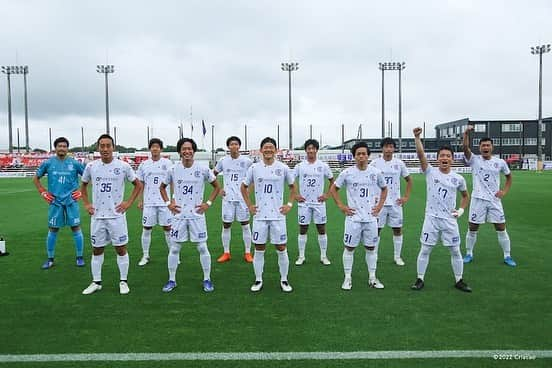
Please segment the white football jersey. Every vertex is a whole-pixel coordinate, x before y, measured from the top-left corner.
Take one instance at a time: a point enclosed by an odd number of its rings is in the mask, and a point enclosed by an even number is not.
[[[452,213],[456,208],[457,191],[466,191],[466,181],[462,176],[452,171],[447,174],[443,173],[437,168],[429,165],[424,173],[426,176],[426,187],[427,191],[426,198],[426,216],[430,216],[448,219],[454,219]]]
[[[406,166],[402,160],[395,158],[387,161],[382,156],[370,162],[370,166],[375,167],[382,171],[388,190],[385,206],[392,205],[396,205],[396,201],[401,197],[401,177],[405,178],[409,176]]]
[[[467,164],[472,167],[473,185],[472,197],[490,201],[500,201],[495,195],[500,190],[500,175],[501,171],[505,175],[510,175],[510,170],[506,162],[502,159],[496,157],[492,157],[487,160],[480,155],[471,154],[470,160],[466,160]]]
[[[228,155],[219,160],[215,168],[216,171],[223,174],[225,197],[224,195],[224,200],[232,202],[242,202],[244,201],[240,191],[241,184],[245,178],[248,168],[252,165],[252,161],[249,157],[241,155],[235,159]]]
[[[307,161],[303,161],[295,166],[295,176],[299,183],[299,193],[305,198],[305,202],[299,202],[299,206],[311,205],[324,205],[324,203],[319,202],[318,199],[324,192],[324,183],[325,179],[333,178],[333,175],[329,167],[324,161],[316,160],[313,164]]]
[[[207,167],[194,162],[190,168],[185,168],[181,161],[173,166],[169,172],[164,182],[168,187],[172,182],[173,186],[175,203],[180,207],[180,212],[175,217],[181,219],[186,219],[201,218],[205,215],[197,213],[196,206],[200,205],[203,201],[205,182],[211,183],[217,179],[211,170]]]
[[[353,222],[368,222],[377,221],[377,217],[372,216],[372,210],[376,205],[377,198],[381,190],[386,187],[385,180],[381,171],[373,166],[369,166],[364,170],[357,169],[357,165],[346,169],[340,173],[335,182],[336,187],[341,188],[346,186],[347,200],[347,205],[355,210],[355,214],[350,217]]]
[[[284,184],[292,185],[294,182],[292,171],[288,166],[276,160],[272,165],[267,165],[262,161],[252,165],[248,170],[243,182],[246,186],[250,186],[253,182],[255,186],[255,198],[257,209],[254,219],[261,220],[278,220],[286,217],[280,213],[279,209],[283,204]]]
[[[135,172],[127,162],[114,158],[109,164],[103,163],[100,159],[88,163],[81,178],[82,182],[88,183],[92,183],[92,203],[95,210],[94,218],[99,219],[124,217],[124,214],[116,211],[115,207],[123,201],[125,189],[125,180],[133,182],[136,178]]]
[[[139,180],[144,183],[143,196],[143,203],[145,207],[156,206],[165,206],[165,203],[162,198],[160,192],[160,186],[164,181],[167,175],[168,171],[172,168],[173,164],[168,158],[161,158],[155,162],[150,158],[140,164],[136,173]],[[170,199],[170,191],[167,187],[167,191]]]

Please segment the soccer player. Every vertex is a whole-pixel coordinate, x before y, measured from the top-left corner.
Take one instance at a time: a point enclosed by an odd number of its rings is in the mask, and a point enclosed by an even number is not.
[[[413,130],[415,138],[416,148],[422,171],[426,177],[426,186],[427,190],[425,214],[421,237],[420,236],[421,248],[417,260],[417,279],[411,287],[414,290],[421,290],[424,286],[424,279],[429,261],[429,257],[433,248],[440,238],[444,246],[448,247],[451,255],[451,263],[456,282],[454,287],[465,292],[471,292],[471,288],[463,281],[463,264],[460,249],[460,235],[457,220],[464,212],[469,200],[465,179],[460,175],[450,170],[453,160],[453,150],[447,146],[439,148],[437,156],[439,167],[435,168],[428,163],[420,137],[422,129],[418,127]],[[456,191],[461,193],[462,197],[460,207],[456,209]]]
[[[203,290],[208,293],[215,290],[210,276],[211,268],[211,256],[207,246],[208,235],[205,217],[205,213],[212,204],[221,189],[214,175],[207,166],[203,166],[193,160],[198,147],[192,138],[181,138],[177,143],[177,148],[182,160],[174,165],[160,187],[160,192],[165,204],[175,216],[171,225],[171,246],[168,257],[169,280],[162,288],[162,292],[170,292],[176,288],[176,274],[180,256],[181,244],[189,240],[197,245],[200,261],[203,271]],[[203,202],[205,182],[211,183],[213,189],[207,201]],[[172,184],[174,188],[174,197],[170,200],[165,188]]]
[[[108,134],[102,134],[98,139],[97,144],[100,155],[100,159],[88,163],[84,171],[81,188],[84,206],[91,216],[91,224],[90,228],[93,251],[91,264],[92,282],[82,293],[86,295],[91,294],[102,289],[102,267],[104,259],[104,247],[111,243],[114,247],[117,254],[117,263],[120,273],[119,294],[128,294],[130,290],[127,281],[129,258],[126,245],[129,239],[125,212],[133,203],[142,189],[142,185],[129,164],[113,157],[114,139]],[[128,200],[124,201],[125,180],[130,182],[135,186]],[[88,200],[88,184],[92,184],[92,203]]]
[[[253,258],[251,254],[251,229],[249,223],[249,211],[240,192],[240,186],[246,174],[247,170],[252,164],[251,158],[240,155],[241,139],[235,136],[232,136],[227,139],[226,144],[231,154],[223,158],[218,162],[214,170],[215,177],[222,172],[224,183],[224,189],[220,191],[222,198],[222,215],[223,227],[221,236],[223,248],[223,253],[217,260],[220,264],[231,260],[230,246],[231,234],[231,226],[233,221],[239,221],[242,229],[242,236],[245,248],[244,256],[244,260],[249,263],[253,263]]]
[[[300,228],[298,238],[298,242],[299,256],[295,263],[298,266],[303,265],[305,261],[305,252],[308,228],[311,221],[315,223],[318,233],[318,240],[320,251],[320,262],[324,265],[330,265],[331,263],[327,256],[327,237],[325,225],[327,220],[325,201],[329,198],[330,194],[324,192],[324,179],[328,179],[330,186],[333,184],[333,175],[328,165],[317,159],[317,155],[319,148],[319,144],[317,140],[313,139],[309,139],[305,142],[304,147],[307,157],[306,161],[300,162],[295,168],[295,175],[299,183],[299,193],[296,197],[298,204],[298,220]]]
[[[394,256],[394,262],[399,266],[404,266],[404,262],[401,257],[403,241],[402,229],[403,223],[403,206],[409,199],[412,188],[412,181],[404,162],[400,159],[393,157],[396,147],[395,141],[389,137],[383,139],[380,144],[383,155],[370,162],[370,165],[375,167],[382,171],[385,180],[388,187],[388,194],[384,205],[378,217],[378,246],[380,240],[379,235],[386,224],[392,228],[393,234]],[[407,184],[404,196],[401,196],[401,189],[400,180],[402,176]]]
[[[469,214],[469,229],[466,235],[466,243],[467,253],[464,258],[464,263],[469,263],[473,261],[473,251],[477,238],[477,233],[479,226],[487,221],[493,223],[498,237],[498,242],[502,248],[504,263],[511,267],[515,267],[516,263],[512,258],[510,252],[510,239],[506,229],[506,224],[504,212],[501,200],[509,191],[512,183],[512,175],[507,163],[502,159],[493,156],[493,141],[489,138],[480,138],[479,147],[481,155],[474,155],[470,149],[469,135],[474,126],[468,126],[463,137],[463,149],[466,162],[472,168],[473,188]],[[503,189],[500,189],[500,173],[504,173],[506,180]]]
[[[346,215],[344,231],[344,241],[343,264],[345,277],[342,286],[342,290],[352,290],[352,269],[355,249],[362,240],[366,250],[365,260],[367,264],[369,275],[369,287],[383,290],[384,286],[376,277],[377,261],[377,243],[378,237],[377,218],[386,200],[388,190],[382,172],[378,169],[368,165],[370,150],[365,142],[358,142],[350,148],[355,160],[355,165],[341,172],[330,189],[331,194],[340,210]],[[343,204],[337,191],[344,186],[347,190],[347,205]],[[374,193],[381,192],[379,200],[376,204],[376,197]]]
[[[144,266],[149,263],[150,259],[149,250],[150,249],[152,228],[157,224],[163,227],[166,243],[169,250],[170,248],[170,223],[172,215],[160,194],[160,186],[166,177],[168,172],[172,166],[172,162],[168,159],[160,156],[163,149],[163,142],[157,138],[152,138],[147,145],[151,154],[150,158],[140,164],[137,171],[137,177],[142,182],[143,188],[143,200],[138,203],[138,208],[143,209],[142,221],[143,227],[141,241],[143,256],[137,265]]]
[[[280,275],[280,286],[282,291],[290,293],[293,289],[288,280],[289,260],[286,246],[287,240],[287,232],[285,215],[291,210],[295,196],[294,178],[291,169],[286,165],[276,160],[276,153],[277,147],[276,142],[272,137],[267,137],[262,140],[260,145],[262,160],[254,164],[249,168],[241,186],[241,192],[251,214],[253,215],[253,241],[255,248],[253,263],[255,275],[255,281],[250,290],[258,293],[263,287],[264,256],[267,242],[270,237],[270,242],[275,245],[277,250]],[[287,182],[290,192],[287,204],[283,204],[284,189]],[[251,202],[248,188],[254,184],[255,204]]]
[[[51,269],[54,265],[55,249],[59,228],[68,225],[72,229],[76,253],[76,265],[82,268],[85,264],[83,257],[83,235],[80,226],[80,215],[78,201],[81,197],[79,189],[79,175],[83,174],[84,166],[73,158],[67,156],[69,143],[65,137],[60,137],[53,141],[56,155],[48,159],[41,164],[33,178],[33,182],[41,195],[49,205],[48,212],[48,222],[49,230],[46,243],[47,255],[48,259],[42,264],[41,269]],[[48,191],[43,187],[39,180],[47,173],[48,179]]]

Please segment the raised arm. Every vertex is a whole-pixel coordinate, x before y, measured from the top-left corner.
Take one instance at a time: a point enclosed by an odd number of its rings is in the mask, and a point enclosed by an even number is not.
[[[469,161],[471,157],[472,153],[471,149],[470,148],[470,132],[474,130],[474,128],[472,125],[468,125],[463,135],[463,149],[464,155],[467,161]]]
[[[427,159],[425,155],[425,152],[421,141],[420,136],[422,132],[422,128],[418,127],[413,130],[416,146],[416,150],[418,158],[419,159],[422,171],[425,172],[428,166]]]

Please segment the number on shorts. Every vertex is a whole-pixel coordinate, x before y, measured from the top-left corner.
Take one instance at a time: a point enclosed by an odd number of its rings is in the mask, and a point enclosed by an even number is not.
[[[426,232],[423,233],[424,241],[427,242],[428,240],[429,234]]]
[[[259,233],[258,232],[254,232],[253,235],[253,240],[256,240],[254,241],[258,240]]]
[[[173,238],[178,238],[178,230],[172,229],[171,228],[170,237]]]
[[[96,244],[96,236],[94,235],[91,236],[91,241],[93,245]]]
[[[471,216],[471,220],[472,222],[476,220],[476,213],[473,213]]]
[[[302,215],[299,217],[299,221],[302,223],[305,222],[306,216]]]
[[[347,245],[348,244],[352,241],[352,235],[350,234],[344,234],[344,241]]]
[[[145,216],[144,215],[142,221],[144,225],[145,225],[147,221],[147,217]]]

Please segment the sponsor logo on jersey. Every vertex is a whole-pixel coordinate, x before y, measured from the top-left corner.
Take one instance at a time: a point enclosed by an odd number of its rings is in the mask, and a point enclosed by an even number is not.
[[[263,182],[263,178],[258,178],[258,182],[261,183],[259,182]]]

